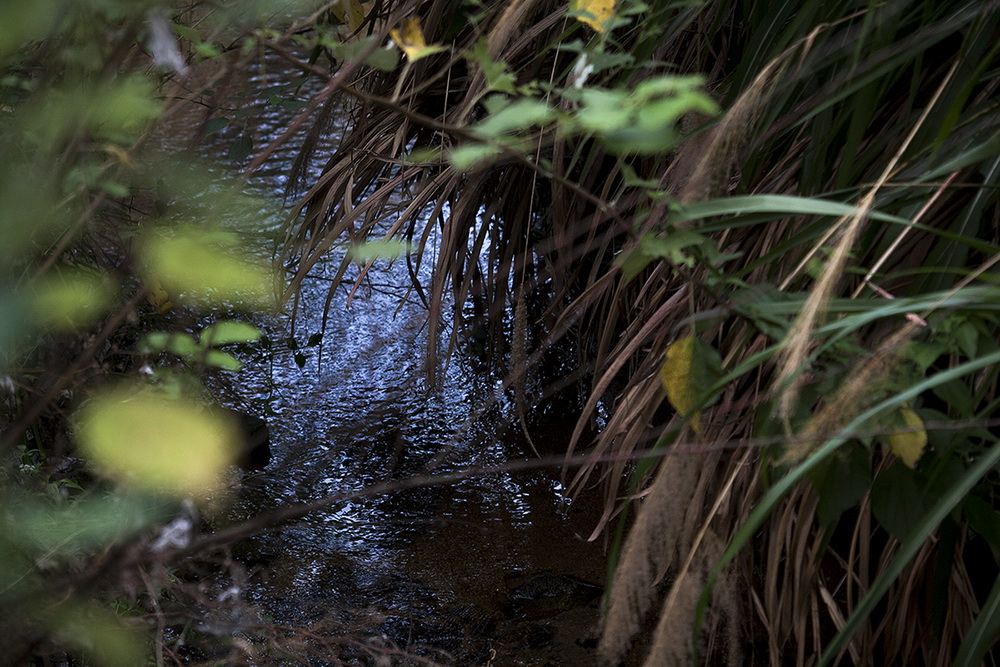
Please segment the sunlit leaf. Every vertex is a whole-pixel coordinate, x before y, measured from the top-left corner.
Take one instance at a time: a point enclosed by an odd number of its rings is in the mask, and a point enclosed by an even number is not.
[[[576,17],[579,21],[583,22],[599,33],[604,33],[606,29],[604,24],[614,15],[616,4],[615,0],[571,0],[570,7],[571,11],[577,12]]]
[[[162,314],[167,312],[173,308],[174,304],[167,292],[158,281],[153,281],[148,289],[147,300],[156,310],[156,314]]]
[[[331,11],[335,17],[346,25],[349,31],[355,32],[365,18],[366,10],[365,5],[371,3],[363,3],[358,0],[343,0],[332,4]]]
[[[896,456],[909,468],[914,469],[917,463],[922,456],[927,446],[928,438],[923,422],[917,413],[904,404],[899,410],[899,415],[905,427],[912,430],[890,434],[886,437],[892,453]]]
[[[190,400],[168,398],[149,390],[125,386],[103,391],[78,412],[78,433],[82,452],[102,471],[134,487],[180,496],[202,496],[215,490],[220,485],[220,472],[234,461],[238,445],[236,425],[223,413],[207,409]]]

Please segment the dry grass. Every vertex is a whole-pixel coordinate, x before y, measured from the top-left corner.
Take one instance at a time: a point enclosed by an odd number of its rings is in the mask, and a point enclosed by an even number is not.
[[[354,124],[296,211],[285,259],[297,268],[296,284],[336,243],[389,234],[413,240],[413,276],[421,262],[435,262],[430,284],[414,283],[429,309],[428,372],[460,345],[464,305],[470,305],[522,414],[547,390],[543,363],[561,340],[569,341],[588,394],[568,449],[590,451],[594,461],[571,478],[576,493],[601,480],[608,505],[594,538],[631,507],[638,507],[611,588],[602,651],[612,663],[626,655],[631,639],[660,610],[647,664],[682,664],[689,654],[697,597],[712,568],[763,495],[789,464],[808,459],[812,441],[823,441],[890,392],[907,363],[908,343],[927,340],[932,330],[887,309],[882,294],[922,299],[923,317],[937,321],[967,284],[994,279],[996,170],[969,152],[995,132],[997,78],[985,74],[997,61],[986,29],[997,21],[994,4],[899,3],[868,8],[803,6],[724,3],[651,12],[658,39],[649,39],[640,21],[616,34],[615,48],[640,50],[684,73],[709,72],[710,87],[729,110],[710,128],[688,119],[694,139],[674,154],[618,158],[587,138],[559,136],[546,127],[525,134],[526,151],[464,174],[438,160],[407,162],[410,146],[447,148],[469,140],[468,125],[480,117],[486,79],[457,55],[484,36],[491,55],[525,79],[560,86],[572,59],[544,48],[572,26],[556,2],[524,0],[481,13],[447,43],[454,49],[405,70],[403,77],[360,71],[342,87],[354,101]],[[834,539],[817,514],[822,497],[803,483],[776,505],[763,530],[716,582],[709,619],[696,647],[710,663],[808,664],[846,622],[895,551],[895,540],[874,522],[866,496],[845,513]],[[968,572],[956,557],[936,641],[927,640],[933,608],[923,591],[933,570],[933,539],[892,587],[883,608],[847,642],[843,659],[862,664],[901,657],[945,665],[977,609]],[[657,372],[668,344],[690,329],[720,352],[731,375],[716,404],[703,410],[704,431],[695,438],[668,410]],[[673,223],[669,200],[623,182],[626,165],[690,207],[723,195],[796,195],[852,204],[851,214],[818,216],[807,208],[753,209],[692,222]],[[718,269],[699,256],[691,267],[655,260],[635,280],[624,280],[610,260],[648,234],[666,238],[678,226],[701,232],[724,253],[742,253]],[[723,452],[714,443],[744,442],[782,431],[796,448]],[[455,7],[442,1],[408,4],[394,16],[446,17]],[[971,383],[988,418],[997,374],[984,370]],[[656,468],[627,461],[653,444],[676,449]],[[651,71],[624,67],[595,83],[631,85]],[[861,438],[874,476],[887,464],[871,438]],[[595,439],[586,439],[602,406],[611,413]],[[443,40],[437,21],[429,20],[429,41]],[[337,280],[360,278],[345,261]],[[886,212],[910,223],[886,222]],[[597,463],[613,452],[616,463]]]

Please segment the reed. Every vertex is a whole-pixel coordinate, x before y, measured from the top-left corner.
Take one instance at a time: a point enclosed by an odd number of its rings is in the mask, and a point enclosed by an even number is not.
[[[975,594],[971,577],[995,581],[997,547],[988,523],[995,520],[993,485],[981,476],[997,453],[997,177],[997,4],[986,2],[807,3],[620,3],[614,29],[597,34],[553,2],[530,0],[479,9],[442,0],[400,4],[363,25],[380,40],[405,17],[421,17],[427,40],[446,50],[392,71],[359,70],[340,83],[355,121],[295,211],[284,257],[302,278],[334,244],[385,236],[408,239],[414,277],[421,263],[434,262],[433,279],[413,285],[429,306],[428,370],[458,346],[470,310],[485,329],[493,364],[526,406],[557,389],[526,369],[562,350],[562,374],[584,389],[579,421],[567,450],[592,452],[595,462],[570,479],[575,493],[600,479],[608,507],[594,538],[623,520],[630,527],[611,586],[602,651],[610,664],[622,660],[662,594],[664,602],[647,664],[684,664],[694,654],[711,663],[805,664],[821,654],[821,662],[969,664],[984,657],[1000,617],[992,611],[999,592]],[[629,90],[658,75],[702,74],[723,112],[716,117],[691,110],[677,124],[686,141],[663,150],[624,150],[598,131],[580,131],[586,95],[574,96],[571,78],[579,50],[597,45],[589,56],[607,58],[583,89]],[[689,385],[700,409],[698,430],[672,409],[659,376],[669,345],[690,334],[720,354],[719,379],[709,386]],[[554,114],[489,143],[490,93],[546,105]],[[458,164],[446,156],[465,145],[479,146],[484,160]],[[599,407],[611,407],[606,424],[592,437]],[[920,456],[907,467],[897,455],[908,448]],[[345,261],[339,279],[362,277]],[[596,463],[612,452],[621,463]],[[702,622],[710,598],[712,624]]]

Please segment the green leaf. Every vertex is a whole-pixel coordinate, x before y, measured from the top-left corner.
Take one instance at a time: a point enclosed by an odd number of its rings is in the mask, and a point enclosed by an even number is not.
[[[375,49],[365,58],[364,63],[369,66],[384,72],[389,72],[395,69],[399,62],[399,52],[394,49]]]
[[[203,344],[210,346],[221,346],[230,344],[254,342],[260,338],[260,331],[255,327],[247,323],[231,320],[225,320],[206,327],[201,333],[200,339]]]
[[[543,102],[536,100],[524,98],[516,101],[489,116],[473,128],[473,133],[483,138],[496,138],[520,130],[525,130],[536,125],[544,125],[552,121],[555,117],[555,111]]]
[[[975,496],[969,495],[962,504],[963,514],[969,526],[985,540],[991,546],[995,553],[1000,553],[1000,514],[987,502]]]
[[[242,367],[242,363],[230,353],[218,350],[210,350],[205,353],[204,362],[207,366],[229,371],[237,371]]]
[[[239,162],[244,161],[253,151],[254,146],[252,137],[244,134],[235,138],[230,145],[227,155],[229,159]]]
[[[979,336],[978,330],[974,324],[968,320],[964,320],[955,329],[954,334],[956,342],[961,350],[967,357],[972,358],[976,356],[978,344]]]
[[[973,623],[966,632],[961,645],[953,663],[953,667],[973,667],[985,664],[986,655],[996,642],[997,638],[1000,634],[1000,575],[995,580],[990,593]]]
[[[449,151],[448,157],[454,168],[459,171],[466,171],[484,166],[496,160],[501,153],[500,148],[494,145],[486,144],[464,144]]]
[[[942,383],[935,386],[933,390],[934,395],[945,403],[949,408],[949,412],[963,418],[972,418],[974,409],[973,397],[967,385],[962,381],[957,379],[952,381]]]
[[[843,512],[857,505],[869,490],[872,482],[871,465],[867,448],[858,444],[848,444],[811,472],[809,476],[818,495],[817,516],[822,526],[829,526],[835,523]]]
[[[910,535],[926,512],[927,505],[921,488],[914,473],[898,462],[884,470],[877,476],[872,485],[871,496],[872,513],[878,521],[888,532],[899,540],[903,540]]]
[[[399,239],[386,239],[378,241],[371,241],[351,246],[347,253],[349,257],[360,264],[364,264],[373,259],[387,259],[392,260],[410,252],[412,248],[409,242]]]
[[[107,496],[88,496],[70,504],[55,507],[32,498],[19,498],[13,511],[4,517],[4,531],[9,538],[38,550],[53,554],[72,553],[80,549],[92,548],[127,538],[168,517],[172,510],[162,503],[134,496]]]
[[[68,331],[88,324],[105,312],[110,305],[113,297],[113,286],[108,277],[94,272],[74,271],[64,271],[47,278],[36,285],[31,303],[33,315],[36,321],[48,328]]]
[[[200,33],[195,29],[186,25],[176,23],[172,23],[171,28],[177,35],[186,39],[194,43],[198,43],[202,41]]]
[[[480,38],[466,56],[466,58],[477,64],[487,78],[488,85],[491,90],[508,93],[512,95],[516,94],[514,74],[506,71],[507,65],[504,61],[494,61],[488,51],[486,38]]]
[[[44,610],[41,615],[41,620],[55,639],[89,657],[85,664],[96,664],[108,667],[124,667],[146,664],[144,653],[144,638],[142,634],[125,626],[111,611],[94,605],[77,602],[71,600]]]
[[[207,136],[219,132],[230,124],[230,119],[223,117],[217,117],[208,120],[205,124],[203,132],[205,136]]]
[[[751,511],[708,576],[695,608],[695,620],[692,631],[692,642],[700,636],[705,612],[716,580],[721,572],[753,537],[762,524],[794,486],[800,483],[806,475],[844,444],[852,434],[878,416],[898,407],[940,383],[963,377],[980,369],[1000,363],[1000,351],[979,358],[941,372],[898,393],[863,411],[842,428],[836,436],[830,438],[802,462],[773,484]],[[937,525],[964,497],[976,482],[1000,460],[1000,446],[993,446],[933,505],[929,514],[920,522],[917,530],[906,543],[901,545],[900,552],[878,579],[839,633],[829,645],[821,659],[821,665],[827,665],[850,638],[860,623],[872,610]]]
[[[946,351],[946,347],[942,344],[938,343],[919,341],[910,341],[905,348],[905,356],[916,363],[921,373],[925,373]]]
[[[141,353],[148,354],[163,352],[169,352],[183,358],[191,358],[197,356],[200,352],[200,347],[193,337],[189,334],[177,332],[153,332],[146,335],[139,341],[138,348]]]
[[[949,515],[983,477],[1000,462],[1000,442],[994,444],[934,503],[929,511],[917,525],[910,537],[901,543],[895,557],[881,572],[833,640],[827,645],[819,663],[820,667],[831,663],[854,633],[862,620],[868,616],[886,593],[894,581],[899,578],[906,567],[944,518]],[[963,651],[967,642],[971,644],[968,655],[974,654],[981,642],[975,636],[984,633],[982,626],[977,626],[977,634],[962,644]],[[988,611],[983,624],[992,623],[995,616],[995,611]]]
[[[758,213],[778,213],[791,216],[810,215],[841,217],[856,214],[859,210],[856,206],[822,199],[791,196],[787,195],[749,195],[704,201],[684,206],[676,204],[672,207],[669,222],[675,224],[716,216],[735,215],[744,215]],[[905,224],[911,224],[907,219],[883,213],[873,209],[867,214],[870,219]]]
[[[273,304],[273,276],[266,268],[245,259],[236,251],[232,235],[213,232],[207,229],[182,229],[170,234],[152,234],[145,238],[140,251],[142,270],[149,284],[159,284],[176,299],[185,298],[199,303],[228,302],[245,303],[268,307]]]

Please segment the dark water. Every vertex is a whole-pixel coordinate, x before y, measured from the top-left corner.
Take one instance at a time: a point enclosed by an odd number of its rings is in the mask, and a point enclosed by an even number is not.
[[[315,636],[283,659],[287,662],[366,664],[406,664],[577,665],[593,663],[593,652],[584,645],[597,618],[596,599],[605,569],[600,545],[584,541],[595,523],[597,508],[576,502],[566,506],[557,470],[472,476],[456,484],[392,492],[372,498],[345,502],[234,546],[234,555],[246,565],[249,578],[244,594],[263,619]],[[246,477],[229,516],[236,521],[291,502],[314,500],[416,475],[460,470],[470,466],[492,467],[530,455],[510,434],[507,402],[494,396],[496,380],[478,375],[460,354],[437,369],[438,387],[425,383],[427,313],[407,290],[409,278],[401,262],[374,270],[348,305],[346,287],[334,296],[328,321],[322,322],[328,287],[340,258],[335,251],[304,285],[294,311],[262,324],[274,348],[261,362],[248,364],[237,379],[243,405],[268,418],[274,458],[266,470]],[[298,139],[280,153],[251,181],[254,194],[270,202],[260,210],[277,210]],[[292,114],[288,109],[271,104],[257,117],[253,131],[257,149],[286,128]],[[266,82],[259,73],[251,77],[249,87],[278,89],[290,99],[307,100],[318,88],[281,89],[282,78],[298,76],[269,62]],[[233,127],[214,136],[208,152],[224,153],[242,129]],[[288,338],[305,347],[310,335],[322,332],[322,345],[289,349]],[[340,128],[335,123],[329,130],[327,151],[335,145]],[[549,444],[557,451],[568,432],[557,434]],[[300,369],[295,352],[308,356]]]

